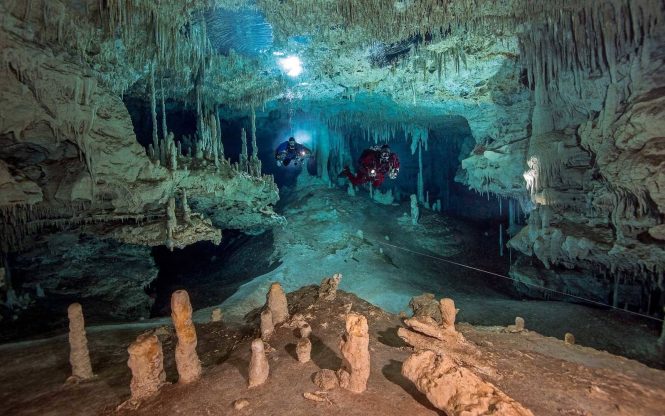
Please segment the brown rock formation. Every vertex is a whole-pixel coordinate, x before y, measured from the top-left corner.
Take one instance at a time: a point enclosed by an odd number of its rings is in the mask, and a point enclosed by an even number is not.
[[[276,325],[283,323],[289,318],[288,307],[286,296],[284,291],[279,283],[276,282],[271,284],[267,297],[267,308],[271,311],[273,324]]]
[[[129,359],[127,363],[132,373],[132,378],[130,386],[131,392],[131,401],[138,401],[147,398],[156,394],[164,383],[166,378],[163,366],[163,355],[161,342],[155,334],[145,333],[138,336],[136,340],[128,347]]]
[[[515,333],[523,332],[525,328],[525,323],[524,319],[520,317],[516,317],[515,319],[515,323],[516,324],[507,326],[505,330],[506,332]]]
[[[265,308],[261,313],[260,319],[260,323],[261,339],[266,340],[270,338],[274,331],[274,326],[273,322],[272,313],[270,309]]]
[[[437,408],[444,411],[451,416],[461,415],[470,416],[482,415],[511,416],[533,416],[532,412],[513,400],[491,384],[483,381],[470,370],[456,364],[447,356],[430,351],[421,351],[410,356],[404,363],[402,367],[402,374],[416,385],[419,391],[425,394],[429,401]]]
[[[214,308],[211,313],[211,322],[221,322],[223,317],[223,314],[220,308]]]
[[[175,352],[176,362],[180,383],[189,383],[198,380],[201,374],[201,365],[196,351],[197,339],[195,328],[192,321],[192,309],[188,294],[185,290],[178,290],[172,294],[171,302],[172,318],[175,328],[178,341]]]
[[[255,339],[251,345],[252,356],[251,356],[249,368],[249,378],[248,382],[250,388],[258,386],[262,384],[267,380],[269,373],[269,364],[266,356],[264,344],[261,339]]]
[[[440,300],[440,310],[442,318],[442,327],[447,331],[451,332],[455,332],[455,321],[457,313],[458,312],[456,308],[453,300],[449,298],[445,298]]]
[[[414,317],[421,316],[428,316],[434,319],[438,322],[441,322],[441,312],[439,303],[436,300],[434,295],[430,293],[426,293],[412,298],[410,299],[409,306],[413,312]]]
[[[84,319],[81,305],[77,303],[73,303],[68,308],[69,328],[70,362],[72,370],[72,375],[69,380],[76,382],[89,379],[93,377],[93,373],[90,360],[89,351],[87,345],[87,339],[84,324]]]
[[[328,369],[323,369],[315,373],[313,381],[315,385],[324,390],[333,390],[339,386],[339,380],[334,370]]]
[[[299,332],[299,336],[302,338],[309,338],[312,332],[311,326],[307,323],[304,323],[304,324],[300,326],[298,330]]]
[[[333,277],[325,278],[321,282],[318,294],[319,299],[327,301],[331,301],[335,299],[337,289],[342,278],[342,274],[334,274]]]
[[[349,313],[346,318],[346,331],[340,343],[340,348],[343,359],[342,368],[337,372],[340,382],[340,386],[355,393],[361,393],[365,391],[370,373],[369,339],[367,319],[363,316],[355,313]]]
[[[296,350],[297,358],[300,363],[306,363],[310,361],[311,357],[312,344],[309,338],[303,338],[298,341],[296,346]]]

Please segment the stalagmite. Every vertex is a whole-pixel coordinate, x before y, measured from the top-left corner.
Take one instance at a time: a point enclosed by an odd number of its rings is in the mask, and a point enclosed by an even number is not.
[[[249,369],[249,388],[261,385],[267,380],[269,373],[269,364],[266,356],[264,344],[261,339],[254,339],[251,344],[251,352],[252,352]]]
[[[665,320],[663,320],[662,325],[661,332],[660,336],[657,341],[657,344],[660,348],[665,350]],[[665,307],[663,307],[663,311],[665,312]]]
[[[221,130],[221,125],[219,117],[218,112],[216,109],[214,113],[214,118],[216,126],[217,138],[218,157],[223,160],[225,160],[224,146],[223,144]]]
[[[364,316],[354,313],[349,313],[346,318],[346,331],[340,343],[340,348],[343,359],[342,367],[337,373],[340,382],[340,386],[355,393],[361,393],[365,391],[370,372],[369,338],[367,321]]]
[[[69,330],[70,358],[69,359],[72,370],[72,375],[67,381],[76,382],[89,379],[93,377],[93,373],[87,343],[87,338],[85,330],[82,308],[79,303],[73,303],[68,308]]]
[[[304,322],[299,327],[299,336],[302,338],[306,338],[310,337],[312,331],[311,327],[308,323]]]
[[[221,322],[223,317],[223,312],[222,314],[221,308],[214,308],[211,313],[211,317],[210,321],[213,322]]]
[[[274,331],[274,326],[272,314],[269,308],[265,308],[261,313],[260,320],[260,324],[261,338],[264,340],[268,340],[272,335]]]
[[[196,352],[197,340],[196,332],[192,320],[192,308],[187,291],[179,290],[172,294],[171,302],[172,318],[175,328],[178,340],[175,353],[176,363],[179,376],[179,383],[189,383],[198,380],[201,374],[201,365]]]
[[[169,153],[169,166],[173,172],[174,171],[177,170],[178,166],[177,160],[178,152],[174,142],[173,133],[168,133],[166,144],[166,148]]]
[[[136,340],[128,347],[129,359],[127,363],[132,373],[132,377],[130,386],[131,392],[131,401],[139,401],[152,396],[158,392],[161,386],[165,384],[166,377],[163,366],[163,354],[161,342],[155,334],[145,333],[138,336]]]
[[[310,339],[305,337],[299,340],[296,347],[296,352],[299,363],[306,363],[310,361],[310,358],[312,346]]]
[[[449,415],[485,415],[508,416],[533,416],[532,412],[527,409],[491,384],[485,382],[469,369],[455,363],[453,359],[444,354],[438,354],[430,349],[412,354],[403,364],[401,374],[414,383],[419,391],[426,395],[427,399],[438,409],[445,411]]]
[[[417,225],[419,217],[419,210],[418,203],[416,195],[412,194],[410,197],[411,219],[412,225]]]
[[[564,336],[564,342],[569,345],[574,345],[575,343],[575,338],[573,334],[571,333],[566,333]]]
[[[315,385],[324,390],[332,390],[339,386],[339,381],[334,371],[329,369],[323,369],[315,373],[313,381]]]
[[[183,218],[186,224],[191,224],[191,210],[188,203],[186,189],[182,189],[182,202],[183,214]]]
[[[449,298],[445,298],[440,300],[440,310],[442,318],[442,327],[447,331],[451,332],[455,332],[455,322],[457,311],[453,300]]]
[[[241,152],[239,158],[239,168],[241,172],[248,172],[248,152],[246,132],[244,128],[242,128],[241,133]]]
[[[271,312],[273,324],[276,325],[283,323],[289,318],[288,307],[286,296],[280,284],[276,282],[271,284],[267,297],[267,307]]]
[[[252,106],[251,113],[251,134],[252,146],[251,167],[250,172],[252,175],[260,177],[262,168],[261,166],[261,162],[258,156],[258,148],[256,132],[256,116],[254,108]]]
[[[319,288],[318,294],[318,298],[327,301],[333,301],[336,297],[336,292],[339,284],[342,278],[342,274],[334,274],[333,277],[325,278],[323,279]]]
[[[515,324],[513,325],[509,325],[505,328],[506,332],[515,333],[523,332],[525,328],[525,323],[524,319],[520,317],[516,317],[515,320]]]
[[[175,198],[171,197],[168,201],[167,208],[167,222],[166,226],[167,232],[167,238],[166,245],[172,252],[175,245],[173,238],[173,234],[177,225],[177,220],[175,212]]]

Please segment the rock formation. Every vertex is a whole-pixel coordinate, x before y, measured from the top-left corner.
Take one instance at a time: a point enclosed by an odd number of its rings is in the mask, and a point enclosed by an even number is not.
[[[354,393],[360,393],[365,392],[370,372],[369,338],[367,321],[365,317],[354,313],[349,313],[346,318],[346,330],[340,343],[340,349],[343,359],[342,367],[337,373],[340,382],[340,386]]]
[[[411,221],[412,225],[416,225],[420,216],[417,197],[415,194],[411,194],[413,195],[410,195],[410,209]]]
[[[69,336],[70,354],[69,359],[72,370],[72,374],[70,380],[76,382],[86,380],[93,377],[93,373],[88,349],[82,308],[79,303],[73,303],[68,308],[69,330]]]
[[[438,354],[432,351],[422,351],[413,354],[403,363],[402,373],[405,377],[413,382],[416,386],[436,408],[444,411],[449,415],[485,415],[520,416],[534,416],[531,412],[499,390],[493,385],[484,381],[470,370],[457,364],[444,354]]]
[[[269,364],[266,356],[264,344],[261,339],[254,339],[251,344],[251,358],[249,366],[249,388],[261,385],[267,380],[269,373]]]
[[[106,255],[122,259],[125,249],[109,242],[109,238],[136,246],[146,245],[145,251],[169,241],[180,247],[204,240],[219,242],[222,227],[257,232],[282,223],[284,219],[273,212],[270,206],[278,200],[277,186],[270,177],[245,175],[234,171],[227,162],[218,166],[207,160],[194,162],[192,158],[173,151],[182,138],[160,137],[152,160],[138,141],[123,96],[147,98],[144,88],[128,91],[136,83],[146,86],[148,79],[167,73],[189,73],[195,62],[178,54],[191,55],[196,48],[185,39],[164,34],[179,32],[188,13],[173,13],[171,6],[144,2],[125,14],[122,6],[86,1],[79,7],[56,0],[52,2],[4,2],[0,6],[0,47],[2,51],[0,77],[0,103],[3,115],[0,133],[0,253],[18,253],[17,268],[30,268],[31,254],[19,254],[27,250],[58,251],[73,248],[57,238],[45,243],[46,236],[57,236],[64,231],[116,250],[115,256],[109,250]],[[113,285],[106,284],[106,279],[90,279],[86,285],[78,285],[79,273],[72,273],[63,285],[73,294],[94,294],[96,301],[110,303],[118,287],[135,309],[120,307],[108,313],[122,318],[147,316],[150,305],[142,289],[157,275],[142,273]],[[196,212],[182,214],[192,218],[167,229],[165,206],[176,190],[185,192]],[[47,260],[61,262],[51,268],[65,270],[73,263],[76,268],[87,259],[90,267],[95,256],[82,257],[49,255]],[[159,29],[148,29],[153,34],[160,32],[161,46],[145,38],[146,30],[136,31],[130,27],[151,27],[157,20],[169,23]],[[171,76],[167,95],[189,94],[189,88],[175,85],[180,76]],[[137,23],[124,26],[122,39],[117,39],[117,12]],[[123,42],[124,58],[116,57],[116,42]],[[35,280],[55,273],[33,274]],[[171,162],[160,156],[168,151]],[[205,148],[213,147],[212,138]]]
[[[455,322],[457,311],[453,300],[449,298],[445,298],[440,300],[440,309],[442,320],[442,326],[444,330],[451,332],[455,332]]]
[[[220,308],[214,308],[211,313],[211,322],[221,322],[223,317],[223,314]]]
[[[414,317],[423,316],[428,316],[440,323],[441,321],[441,313],[440,304],[435,298],[434,294],[428,293],[424,293],[424,294],[411,298],[409,302],[409,307],[412,309]]]
[[[299,326],[299,336],[302,338],[309,338],[312,332],[311,326],[309,324],[305,323]]]
[[[130,386],[131,394],[130,401],[139,401],[152,396],[156,394],[165,382],[166,378],[163,366],[163,358],[162,345],[155,334],[145,333],[138,336],[136,340],[128,347],[129,359],[127,363],[132,373],[132,378]]]
[[[315,373],[313,381],[315,385],[324,390],[333,390],[339,386],[339,380],[336,375],[335,371],[328,369],[322,369]]]
[[[320,285],[318,295],[319,299],[327,301],[331,301],[335,299],[337,289],[342,278],[342,274],[336,274],[331,277],[323,279]]]
[[[274,331],[274,326],[272,317],[272,313],[269,309],[265,309],[261,312],[260,319],[260,326],[261,338],[264,340],[268,340],[272,335]]]
[[[172,318],[175,328],[178,341],[175,352],[176,364],[179,376],[179,383],[186,384],[198,380],[201,374],[201,365],[196,351],[197,341],[197,337],[194,325],[192,321],[192,308],[187,291],[179,290],[172,294],[171,301]]]
[[[273,324],[276,325],[283,323],[289,318],[288,307],[286,296],[284,291],[279,283],[276,282],[271,284],[267,297],[267,307],[271,312]]]
[[[306,337],[304,337],[297,342],[296,349],[297,358],[300,363],[305,363],[309,362],[311,358],[311,354],[312,346],[310,339]]]
[[[569,333],[565,333],[564,338],[564,342],[569,345],[574,345],[575,343],[575,338],[573,334],[568,332]]]
[[[516,324],[507,326],[505,329],[506,332],[515,333],[523,332],[525,328],[525,323],[524,319],[520,317],[516,317],[515,319],[515,323]]]

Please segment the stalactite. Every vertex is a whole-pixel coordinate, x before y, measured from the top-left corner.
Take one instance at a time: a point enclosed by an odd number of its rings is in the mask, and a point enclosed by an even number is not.
[[[417,180],[417,186],[418,200],[421,204],[425,204],[424,195],[424,186],[423,171],[422,148],[422,141],[418,140],[418,158],[419,164]]]
[[[151,106],[152,128],[152,142],[154,151],[156,155],[162,163],[160,155],[161,154],[157,131],[158,127],[157,123],[156,102],[155,75],[155,68],[156,64],[153,62],[150,67],[150,100]]]
[[[161,101],[162,126],[162,138],[166,139],[168,133],[167,126],[167,121],[165,105],[165,90],[163,84],[163,75],[160,79]]]

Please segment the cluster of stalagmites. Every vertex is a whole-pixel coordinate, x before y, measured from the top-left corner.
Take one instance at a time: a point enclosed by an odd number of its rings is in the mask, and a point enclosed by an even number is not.
[[[531,416],[531,412],[509,397],[477,373],[482,366],[476,361],[479,353],[455,328],[455,320],[458,312],[452,299],[444,298],[437,302],[432,294],[413,298],[410,304],[415,312],[413,317],[404,319],[405,327],[398,330],[398,335],[416,350],[403,364],[402,374],[414,383],[435,407],[451,415],[482,415]],[[279,283],[273,283],[270,287],[260,321],[260,337],[251,341],[251,355],[248,374],[248,388],[255,388],[267,382],[270,375],[269,352],[274,351],[267,343],[278,327],[293,329],[298,337],[296,348],[297,360],[302,364],[310,363],[312,348],[312,329],[303,314],[289,315],[288,302],[284,291]],[[302,394],[306,399],[323,402],[329,401],[325,391],[341,387],[353,393],[363,393],[367,388],[370,372],[369,327],[365,316],[352,312],[350,303],[346,309],[345,328],[339,346],[342,357],[342,366],[337,370],[321,369],[314,374],[313,383],[322,390]],[[132,374],[130,399],[119,407],[135,409],[145,400],[157,394],[165,382],[162,345],[155,332],[140,334],[128,348],[129,357],[128,364]],[[172,319],[177,337],[175,356],[180,383],[186,384],[199,380],[202,370],[196,350],[197,338],[192,319],[192,308],[187,291],[180,290],[173,293],[171,301]],[[81,306],[73,303],[69,308],[72,380],[81,381],[93,377],[87,343]],[[318,295],[319,301],[326,302],[335,299],[341,275],[337,274],[322,281]],[[518,317],[515,324],[506,328],[506,332],[520,332],[524,330],[524,320]],[[250,404],[246,399],[238,399],[233,405],[239,410]],[[221,321],[221,311],[218,307],[212,312],[211,321]],[[567,337],[566,343],[575,342]],[[481,374],[492,373],[486,369]]]
[[[313,330],[302,314],[296,314],[289,319],[287,299],[280,283],[272,283],[267,296],[266,305],[260,316],[260,338],[255,339],[252,343],[252,358],[250,362],[249,381],[249,386],[254,387],[263,383],[267,380],[269,369],[264,342],[268,341],[273,334],[277,325],[282,325],[295,330],[299,338],[295,347],[296,357],[299,362],[303,364],[310,362],[312,349],[311,335]],[[340,350],[343,357],[342,367],[336,371],[329,369],[322,369],[315,374],[314,381],[317,386],[324,390],[330,390],[339,386],[355,393],[361,393],[366,389],[370,371],[369,342],[368,324],[364,316],[350,312],[346,317],[346,330],[340,342]],[[337,274],[323,280],[318,293],[318,298],[322,301],[331,301],[335,299],[338,286],[342,278],[342,274]],[[321,401],[327,400],[319,394],[306,392],[304,396],[310,400]]]

